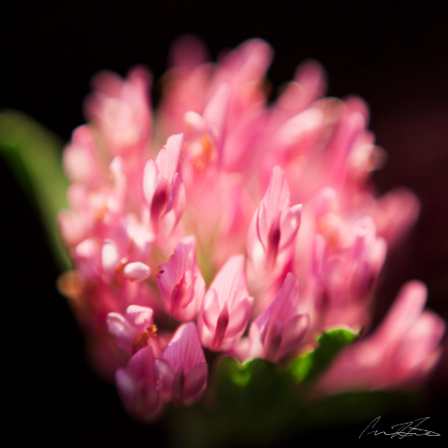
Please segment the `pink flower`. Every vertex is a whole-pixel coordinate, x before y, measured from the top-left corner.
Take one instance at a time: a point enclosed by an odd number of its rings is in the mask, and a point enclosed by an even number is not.
[[[284,283],[278,294],[266,310],[257,317],[251,325],[249,332],[249,349],[245,359],[263,358],[272,362],[276,362],[284,357],[288,352],[299,348],[309,324],[309,319],[308,314],[299,314],[299,284],[297,279],[292,273],[288,273]]]
[[[157,371],[154,364],[154,358],[153,351],[150,345],[135,353],[126,367],[116,371],[116,383],[118,392],[126,410],[137,419],[145,422],[149,422],[155,419],[162,409],[163,402],[160,399]]]
[[[182,215],[185,205],[185,190],[178,171],[178,166],[183,136],[180,134],[169,138],[165,147],[161,149],[156,159],[157,160],[149,159],[144,168],[143,181],[143,192],[145,200],[149,208],[149,219],[154,233],[158,233],[163,232],[163,235],[168,236],[177,224]]]
[[[203,279],[196,260],[196,250],[195,238],[191,236],[185,238],[178,243],[173,254],[170,258],[169,263],[160,265],[157,278],[157,282],[162,298],[164,308],[167,312],[180,321],[187,322],[195,318],[202,303],[205,291],[205,283]]]
[[[145,346],[150,345],[154,347],[154,343],[151,343],[151,339],[155,334],[156,330],[153,324],[153,309],[135,305],[131,305],[127,308],[124,316],[116,312],[108,313],[107,320],[108,331],[114,335],[116,343],[119,347],[129,355],[132,355]]]
[[[234,347],[242,335],[248,323],[253,301],[247,289],[244,268],[244,257],[240,255],[229,259],[219,272],[205,295],[198,319],[198,328],[202,344],[214,351],[225,351]]]
[[[290,207],[290,192],[284,172],[279,166],[274,166],[267,190],[252,219],[247,238],[247,245],[249,258],[248,265],[248,276],[252,288],[261,288],[266,282],[270,282],[278,276],[292,257],[292,252],[296,236],[300,227],[302,206],[301,204]]]
[[[108,279],[113,278],[118,281],[121,278],[134,281],[141,281],[145,279],[150,275],[151,269],[143,262],[147,257],[150,248],[150,244],[154,239],[153,235],[138,223],[133,215],[128,215],[120,221],[111,237],[104,240],[101,253],[101,261],[104,274]]]
[[[147,92],[152,80],[144,68],[136,68],[124,79],[107,71],[94,78],[94,91],[84,105],[91,123],[76,128],[64,152],[63,163],[71,184],[67,192],[69,207],[58,215],[61,235],[74,266],[61,280],[88,341],[94,364],[105,377],[114,377],[125,408],[136,418],[147,422],[161,414],[163,401],[186,406],[199,400],[206,386],[209,368],[202,348],[235,356],[240,362],[259,357],[274,363],[287,362],[329,328],[347,326],[355,329],[371,325],[377,281],[387,254],[408,231],[420,212],[417,198],[408,190],[397,190],[379,198],[371,179],[371,172],[381,166],[384,157],[367,126],[369,115],[367,106],[360,98],[325,98],[325,73],[314,60],[298,67],[293,79],[274,103],[268,104],[264,77],[274,54],[270,46],[261,39],[251,39],[221,57],[218,64],[206,63],[206,49],[196,38],[187,37],[173,45],[172,68],[163,79],[164,92],[154,125]],[[424,286],[415,282],[406,286],[383,325],[371,336],[347,349],[322,379],[319,387],[326,393],[357,388],[388,388],[420,383],[436,362],[444,326],[440,318],[424,309]]]
[[[161,381],[161,390],[166,400],[171,401],[176,405],[183,405],[188,406],[194,403],[200,398],[206,387],[208,372],[208,367],[203,352],[196,327],[194,323],[190,322],[180,326],[175,333],[163,355],[156,359],[156,364]]]
[[[319,387],[321,391],[334,393],[350,390],[370,390],[400,387],[408,387],[417,385],[436,363],[441,354],[441,349],[438,344],[445,330],[445,324],[439,316],[432,312],[423,310],[426,299],[426,288],[422,283],[415,281],[408,283],[403,287],[389,312],[381,324],[374,333],[365,339],[346,349],[336,361],[322,379]]]

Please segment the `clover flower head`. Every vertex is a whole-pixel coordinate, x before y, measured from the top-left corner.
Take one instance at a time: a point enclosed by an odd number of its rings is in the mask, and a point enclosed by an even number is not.
[[[190,36],[173,45],[170,69],[163,79],[163,95],[157,111],[153,112],[149,99],[151,76],[142,66],[131,70],[125,79],[107,71],[96,76],[84,109],[90,123],[76,128],[63,154],[63,164],[71,183],[67,193],[69,208],[59,213],[60,232],[73,263],[72,282],[76,283],[73,307],[90,343],[93,363],[106,378],[114,379],[125,409],[138,420],[151,421],[159,416],[168,403],[185,407],[198,401],[206,389],[216,352],[232,356],[242,363],[258,358],[284,366],[316,341],[316,336],[334,326],[358,330],[371,324],[371,310],[378,278],[387,254],[406,233],[418,216],[419,204],[412,192],[402,189],[377,197],[370,173],[381,166],[383,151],[374,144],[374,136],[367,128],[368,108],[360,98],[337,99],[325,97],[325,73],[319,64],[311,60],[301,65],[274,103],[268,104],[265,77],[274,51],[261,39],[248,40],[213,64],[206,61],[204,45]],[[421,380],[437,360],[444,324],[437,315],[423,310],[425,287],[416,282],[407,285],[384,322],[371,336],[357,342],[342,353],[319,383],[318,389],[325,394],[362,387],[367,389],[397,387]]]

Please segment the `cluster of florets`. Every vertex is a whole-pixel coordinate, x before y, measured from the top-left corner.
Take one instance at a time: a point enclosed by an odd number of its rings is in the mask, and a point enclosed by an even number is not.
[[[187,406],[199,400],[206,387],[209,368],[203,351],[228,353],[242,363],[258,357],[275,363],[295,356],[304,347],[314,343],[316,335],[331,327],[369,328],[372,297],[388,249],[404,236],[418,215],[419,203],[411,192],[400,189],[378,199],[369,176],[384,157],[367,128],[368,110],[361,98],[340,99],[323,97],[325,82],[322,69],[315,61],[303,64],[275,102],[267,106],[265,73],[272,59],[272,50],[263,40],[249,40],[221,57],[218,64],[206,63],[203,45],[190,37],[173,46],[173,68],[163,77],[163,96],[154,121],[149,101],[150,74],[141,67],[132,70],[125,80],[108,71],[94,77],[94,92],[86,99],[85,110],[90,123],[77,128],[64,152],[63,164],[71,183],[67,193],[70,209],[59,213],[60,231],[75,268],[60,279],[60,288],[68,295],[89,342],[90,355],[97,370],[105,377],[114,377],[125,408],[138,419],[149,421],[159,415],[166,402]],[[321,380],[320,388],[329,392],[356,388],[376,388],[410,384],[421,379],[437,360],[444,324],[438,316],[423,309],[426,291],[419,282],[407,284],[383,325],[371,336],[349,347]]]

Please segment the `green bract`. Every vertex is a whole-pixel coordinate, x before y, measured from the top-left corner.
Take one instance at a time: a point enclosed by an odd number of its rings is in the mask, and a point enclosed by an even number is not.
[[[0,152],[15,175],[19,183],[39,212],[57,261],[61,269],[66,269],[71,266],[63,248],[58,231],[56,215],[59,210],[68,206],[65,195],[68,186],[68,182],[62,170],[61,157],[62,141],[50,131],[23,113],[12,110],[2,110],[0,114]]]

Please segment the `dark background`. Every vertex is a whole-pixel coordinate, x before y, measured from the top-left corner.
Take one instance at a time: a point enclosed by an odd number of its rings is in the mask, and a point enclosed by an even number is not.
[[[156,80],[164,73],[170,45],[175,38],[186,32],[195,33],[207,43],[213,60],[221,49],[234,47],[249,37],[263,37],[275,48],[275,58],[268,75],[275,89],[291,78],[298,63],[311,56],[325,65],[329,77],[329,94],[341,97],[354,93],[364,98],[372,109],[370,128],[376,135],[378,144],[388,150],[389,162],[374,178],[381,193],[401,184],[411,188],[422,201],[421,217],[411,236],[399,252],[390,255],[380,291],[381,300],[376,320],[383,314],[404,282],[416,278],[424,281],[429,287],[428,306],[448,319],[448,178],[448,17],[443,8],[445,2],[325,1],[198,1],[128,1],[88,2],[83,0],[56,2],[42,1],[36,2],[15,2],[1,7],[0,106],[18,109],[30,115],[67,141],[74,127],[83,123],[82,101],[88,92],[91,76],[102,69],[111,69],[123,75],[135,64],[142,63],[151,68]],[[94,376],[84,360],[83,341],[66,302],[54,288],[58,271],[47,245],[39,219],[1,160],[0,177],[2,272],[3,369],[6,374],[2,406],[7,412],[17,440],[53,441],[65,445],[78,442],[107,444],[164,442],[163,422],[149,428],[136,424],[123,411],[113,387],[103,383]],[[414,410],[393,416],[391,422],[399,424],[401,418],[431,416],[425,427],[447,435],[448,361],[446,355],[428,384],[424,415]],[[334,431],[330,436],[344,440],[356,440],[364,425],[354,424]],[[316,441],[330,433],[319,432],[301,436],[300,441]]]

